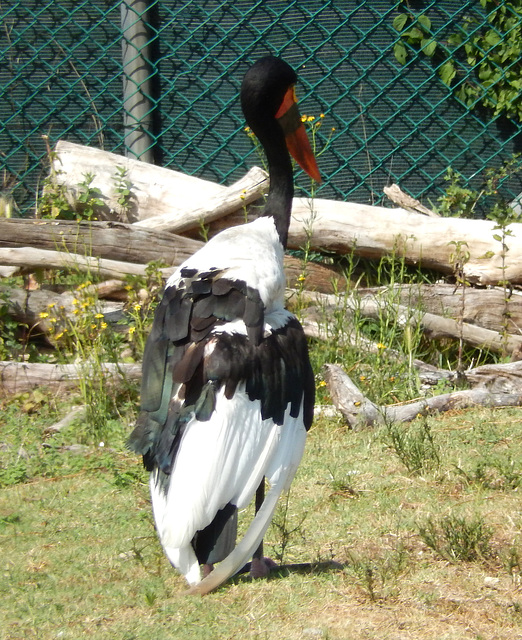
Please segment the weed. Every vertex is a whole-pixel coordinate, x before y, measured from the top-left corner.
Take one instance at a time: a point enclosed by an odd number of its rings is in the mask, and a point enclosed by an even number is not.
[[[490,555],[491,550],[490,543],[492,532],[491,528],[487,526],[482,518],[477,515],[470,519],[452,514],[438,519],[430,517],[423,523],[418,525],[418,532],[423,541],[441,557],[452,562],[461,561],[469,562],[483,559]]]
[[[385,428],[385,441],[391,448],[411,474],[418,474],[439,467],[440,463],[439,447],[435,441],[429,422],[425,417],[415,424],[405,425],[387,421]]]
[[[78,184],[74,205],[72,197],[68,195],[66,185],[60,182],[59,177],[62,172],[54,167],[57,159],[57,153],[50,148],[48,137],[44,135],[44,140],[47,146],[47,158],[50,166],[49,175],[44,179],[42,194],[36,206],[38,216],[43,218],[73,220],[96,220],[98,210],[104,205],[101,190],[91,185],[95,177],[91,172],[84,173],[82,182]]]
[[[148,334],[152,324],[155,309],[158,303],[160,294],[163,288],[163,280],[161,268],[165,266],[161,261],[155,261],[147,264],[145,278],[128,276],[126,290],[128,295],[125,307],[126,316],[125,323],[127,331],[129,344],[133,359],[137,361],[141,360]]]
[[[84,176],[84,180],[78,185],[79,189],[76,198],[77,208],[79,219],[88,221],[97,220],[97,212],[99,208],[103,206],[102,193],[98,188],[91,186],[95,176],[91,173],[87,172]]]
[[[516,214],[510,203],[503,195],[501,187],[509,180],[519,177],[522,172],[521,154],[515,153],[498,167],[486,170],[482,183],[478,189],[463,186],[464,177],[452,168],[448,168],[445,179],[448,183],[444,193],[438,200],[437,212],[444,216],[473,218],[481,214],[487,213],[489,218],[495,220],[514,221]]]
[[[125,222],[131,222],[130,218],[132,202],[132,192],[131,190],[132,184],[128,178],[128,169],[121,166],[116,166],[116,176],[114,182],[114,186],[117,197],[117,202],[119,206],[119,215],[121,220]]]
[[[289,513],[289,502],[290,492],[287,492],[283,500],[279,502],[275,513],[271,523],[271,527],[276,533],[278,541],[273,544],[274,555],[278,563],[283,563],[285,554],[293,541],[296,537],[304,537],[302,526],[307,517],[306,512],[297,516]]]
[[[519,586],[522,581],[522,559],[519,548],[518,546],[512,545],[502,555],[503,565],[512,579],[515,586]]]
[[[463,371],[463,348],[464,344],[463,337],[463,324],[465,308],[465,298],[466,288],[470,286],[465,276],[465,266],[470,258],[470,254],[467,243],[462,241],[452,241],[448,244],[455,246],[449,257],[449,261],[452,266],[456,284],[456,290],[460,289],[461,295],[461,303],[457,319],[459,330],[459,340],[457,361],[456,370],[458,375],[462,377]]]
[[[29,329],[26,326],[22,327],[17,321],[12,318],[9,308],[9,288],[0,290],[0,360],[17,360],[21,358],[24,350],[24,343],[20,339],[21,331]]]
[[[348,473],[341,477],[338,477],[331,465],[328,470],[331,479],[329,484],[331,489],[330,499],[345,498],[354,498],[358,496],[358,493],[354,486],[353,479],[355,472]]]
[[[116,391],[110,380],[105,367],[106,362],[120,363],[125,340],[123,335],[110,329],[100,309],[96,295],[90,285],[90,281],[85,281],[76,288],[72,314],[67,314],[64,308],[57,308],[51,302],[47,311],[40,313],[40,317],[49,320],[51,325],[49,333],[56,347],[58,359],[65,363],[73,357],[81,371],[79,379],[79,390],[86,409],[85,429],[84,436],[88,442],[99,442],[109,439],[109,421],[114,415],[118,415],[123,398]]]
[[[49,175],[44,179],[43,184],[42,194],[36,205],[37,217],[56,219],[74,219],[75,215],[72,205],[67,196],[67,190],[64,184],[60,183],[58,178],[62,172],[54,167],[57,159],[57,153],[50,148],[48,136],[43,136],[47,151],[47,158],[49,165]]]
[[[386,598],[394,592],[397,586],[397,581],[407,568],[408,562],[408,555],[403,546],[399,544],[399,547],[386,553],[377,553],[364,555],[348,550],[347,555],[348,562],[347,568],[356,578],[359,585],[369,598],[373,602]]]
[[[147,605],[150,607],[154,606],[158,597],[156,593],[150,588],[145,589],[144,597]]]
[[[0,517],[0,526],[11,525],[15,525],[20,523],[21,519],[20,515],[18,514],[11,514],[4,516]]]
[[[485,489],[498,490],[515,490],[522,486],[522,471],[513,459],[497,456],[489,457],[489,456],[475,463],[471,470],[467,471],[458,466],[456,468],[458,472],[466,481],[468,485],[481,487]]]

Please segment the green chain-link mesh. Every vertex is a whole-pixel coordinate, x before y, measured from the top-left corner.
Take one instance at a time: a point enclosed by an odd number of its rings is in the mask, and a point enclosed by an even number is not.
[[[225,183],[230,183],[259,160],[245,131],[238,98],[241,77],[252,60],[269,53],[283,56],[299,73],[300,112],[317,117],[324,113],[316,138],[319,151],[331,139],[319,162],[324,181],[317,196],[367,203],[381,203],[383,187],[393,181],[425,203],[436,201],[445,185],[444,176],[449,165],[464,175],[468,185],[477,187],[486,168],[497,166],[521,147],[520,123],[479,109],[470,110],[440,78],[441,59],[429,56],[407,42],[408,60],[400,65],[393,52],[397,42],[406,42],[393,23],[400,13],[429,16],[431,36],[440,43],[459,30],[468,40],[488,23],[488,7],[477,1],[404,2],[331,0],[260,1],[244,0],[203,0],[112,3],[100,0],[8,0],[1,3],[0,144],[4,191],[12,191],[19,205],[30,208],[46,168],[46,145],[65,139],[123,154],[130,145],[132,154],[184,172]],[[473,81],[473,66],[460,65],[458,83]],[[144,133],[143,155],[132,146],[131,132]],[[512,181],[504,186],[512,198],[522,192],[522,184]],[[520,15],[513,13],[514,25],[520,30]],[[300,176],[304,191],[309,182]]]

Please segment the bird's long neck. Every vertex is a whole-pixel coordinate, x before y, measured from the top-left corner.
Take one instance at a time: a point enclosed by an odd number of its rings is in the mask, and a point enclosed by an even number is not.
[[[281,129],[276,125],[278,129],[277,134],[269,136],[267,140],[261,140],[265,150],[269,170],[270,186],[266,205],[262,215],[273,217],[279,237],[284,248],[286,248],[288,236],[293,195],[294,193],[292,164]]]

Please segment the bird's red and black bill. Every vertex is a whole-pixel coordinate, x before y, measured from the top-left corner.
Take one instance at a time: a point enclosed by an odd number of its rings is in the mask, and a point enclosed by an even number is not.
[[[283,130],[288,150],[297,162],[306,173],[317,182],[321,183],[321,178],[315,157],[312,150],[308,137],[297,106],[297,100],[294,87],[292,86],[286,92],[280,107],[275,116]]]

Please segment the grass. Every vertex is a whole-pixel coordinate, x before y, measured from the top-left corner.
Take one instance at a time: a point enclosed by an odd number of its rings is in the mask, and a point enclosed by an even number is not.
[[[110,446],[88,445],[78,454],[67,449],[83,428],[73,425],[62,434],[44,437],[43,430],[64,408],[42,400],[36,414],[28,397],[18,397],[2,404],[9,424],[0,453],[5,485],[0,495],[1,592],[2,610],[1,639],[57,638],[126,639],[174,638],[182,640],[241,638],[270,640],[312,637],[349,640],[522,638],[522,555],[520,496],[512,475],[520,472],[522,445],[519,411],[481,409],[428,419],[432,441],[437,445],[439,463],[410,471],[391,446],[387,429],[352,432],[335,420],[318,419],[310,432],[305,455],[289,497],[267,535],[265,552],[276,557],[284,546],[284,562],[337,561],[342,567],[308,573],[284,571],[263,582],[238,578],[203,599],[184,596],[185,581],[166,562],[154,532],[145,475],[138,460],[123,449],[123,434],[130,426],[124,424]],[[455,539],[467,533],[461,523],[478,523],[488,535],[480,538],[480,553],[462,559],[447,552],[441,524]],[[509,482],[475,482],[476,471],[482,462],[493,460],[510,471]],[[426,522],[432,522],[431,534],[446,552],[426,543]],[[25,473],[10,477],[7,472],[24,459]],[[425,429],[420,422],[411,429]]]

